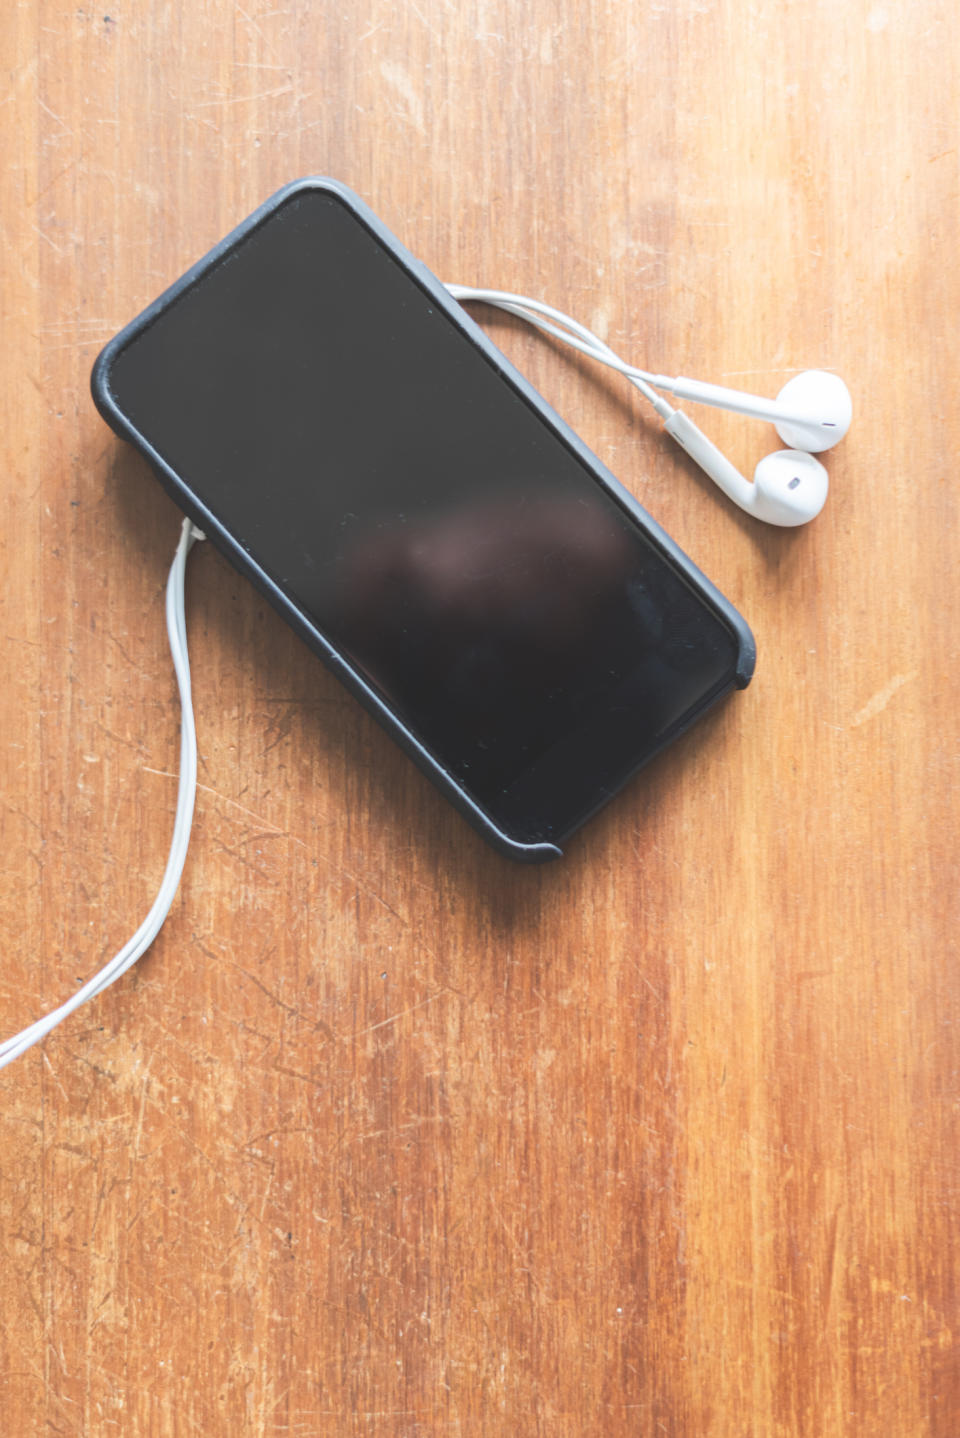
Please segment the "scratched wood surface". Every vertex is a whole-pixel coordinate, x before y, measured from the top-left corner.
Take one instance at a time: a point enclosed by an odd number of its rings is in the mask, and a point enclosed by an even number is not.
[[[738,515],[667,446],[626,388],[502,321],[495,337],[750,620],[760,645],[756,682],[676,746],[543,871],[518,870],[490,853],[219,556],[201,548],[190,561],[189,602],[202,785],[189,867],[165,931],[138,969],[0,1078],[0,1425],[5,1435],[116,1435],[637,1435],[955,1438],[960,1429],[960,978],[957,971],[958,491],[960,13],[948,0],[672,1],[354,0],[353,4],[143,0],[8,0],[1,6],[0,547],[0,1005],[7,1034],[60,1001],[133,931],[155,893],[173,817],[178,717],[160,601],[179,522],[172,503],[94,414],[87,375],[101,343],[281,182],[314,171],[346,179],[440,276],[542,294],[593,323],[639,362],[773,393],[799,367],[836,367],[852,385],[857,421],[830,463],[831,502],[808,531],[775,534]],[[744,469],[775,443],[764,426],[708,412],[703,423]]]

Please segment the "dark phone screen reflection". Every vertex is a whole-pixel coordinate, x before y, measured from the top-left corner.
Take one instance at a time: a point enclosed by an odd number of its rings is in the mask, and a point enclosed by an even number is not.
[[[404,724],[502,827],[521,840],[561,839],[691,712],[731,680],[738,650],[730,628],[575,455],[336,195],[309,189],[293,195],[121,350],[110,368],[110,390],[143,436],[301,610],[383,696]]]

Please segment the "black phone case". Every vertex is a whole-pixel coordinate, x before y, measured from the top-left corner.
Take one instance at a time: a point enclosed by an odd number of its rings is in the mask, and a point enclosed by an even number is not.
[[[336,194],[446,315],[579,459],[726,624],[737,641],[738,657],[729,686],[708,696],[670,729],[655,750],[644,755],[615,790],[604,790],[578,828],[641,768],[732,689],[748,685],[755,664],[755,643],[748,625],[732,606],[484,334],[426,266],[409,253],[350,188],[328,177],[307,177],[284,186],[217,244],[106,345],[94,365],[91,381],[93,400],[108,425],[143,454],[180,508],[257,588],[392,736],[482,836],[502,854],[519,861],[538,862],[562,856],[559,846],[549,842],[521,842],[502,830],[403,723],[382,698],[246,552],[239,538],[226,529],[195,495],[186,480],[165,462],[115,401],[110,385],[111,364],[120,351],[186,290],[202,281],[205,274],[297,191],[319,188]]]

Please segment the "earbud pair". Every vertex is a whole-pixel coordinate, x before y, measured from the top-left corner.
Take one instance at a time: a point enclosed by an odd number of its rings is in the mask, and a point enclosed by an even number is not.
[[[783,388],[775,401],[683,378],[654,377],[652,383],[680,397],[771,421],[788,447],[760,459],[751,484],[686,414],[676,409],[664,418],[664,429],[740,508],[760,520],[788,528],[808,522],[821,511],[828,493],[827,469],[813,456],[843,439],[851,423],[852,403],[848,389],[838,375],[816,370],[795,375]]]
[[[848,388],[837,375],[816,369],[793,376],[773,401],[722,386],[654,374],[629,365],[587,327],[545,303],[507,292],[454,285],[446,286],[455,299],[483,301],[514,314],[629,378],[654,407],[669,434],[739,507],[756,518],[780,526],[798,526],[815,517],[823,507],[828,491],[827,471],[813,455],[831,447],[844,437],[851,423],[852,405]],[[664,390],[673,395],[773,422],[782,440],[789,447],[767,456],[758,463],[752,485],[685,413],[672,407],[656,390]]]

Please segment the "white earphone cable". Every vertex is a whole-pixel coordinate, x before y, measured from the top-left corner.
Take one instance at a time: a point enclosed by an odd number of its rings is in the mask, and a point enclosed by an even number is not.
[[[838,376],[814,370],[794,377],[774,401],[687,378],[662,376],[625,363],[606,343],[584,325],[546,303],[506,291],[449,284],[446,288],[455,300],[484,302],[513,314],[592,359],[626,376],[651,404],[671,438],[704,473],[740,508],[763,522],[789,527],[806,523],[820,512],[828,493],[828,473],[811,452],[828,448],[848,430],[851,412],[850,394]],[[660,388],[677,397],[777,422],[781,437],[792,446],[760,461],[751,484],[685,412],[669,404],[656,390]],[[798,388],[807,396],[803,404],[798,401]]]
[[[451,284],[444,286],[456,300],[483,302],[515,315],[593,359],[619,372],[629,379],[651,404],[663,420],[672,417],[675,409],[651,387],[666,380],[664,376],[659,376],[630,365],[619,357],[611,347],[584,325],[563,312],[543,302],[509,292]]]
[[[130,968],[150,946],[160,930],[172,904],[184,868],[193,816],[197,778],[197,748],[186,633],[184,589],[186,558],[195,540],[204,538],[203,533],[185,518],[166,588],[166,624],[181,703],[180,775],[174,829],[168,858],[159,892],[139,929],[103,968],[58,1008],[0,1044],[0,1069],[16,1059],[89,999],[100,993]]]

